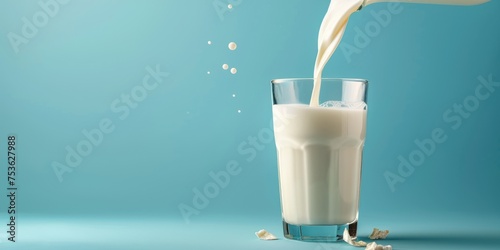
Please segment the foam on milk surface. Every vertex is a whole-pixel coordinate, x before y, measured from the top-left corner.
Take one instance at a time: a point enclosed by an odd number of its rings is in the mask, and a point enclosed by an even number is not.
[[[333,108],[341,108],[360,109],[366,109],[367,106],[366,103],[361,101],[357,102],[352,102],[334,101],[329,101],[322,103],[318,106],[322,107]]]
[[[282,214],[285,221],[292,224],[303,225],[340,224],[350,223],[357,219],[362,151],[364,145],[366,126],[366,110],[361,109],[312,107],[308,105],[290,104],[288,105],[273,105],[274,127],[278,158]],[[280,115],[285,113],[291,118],[284,121],[279,119]]]

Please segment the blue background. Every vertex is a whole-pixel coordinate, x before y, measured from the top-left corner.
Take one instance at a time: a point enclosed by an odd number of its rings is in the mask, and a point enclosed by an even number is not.
[[[17,135],[17,243],[7,242],[7,226],[1,226],[0,243],[4,249],[140,249],[201,249],[352,249],[345,244],[326,245],[283,240],[281,225],[275,143],[267,138],[271,120],[270,79],[287,77],[311,77],[316,53],[318,28],[330,1],[278,0],[235,0],[231,10],[213,4],[228,5],[227,0],[73,1],[59,3],[43,24],[42,6],[35,1],[1,1],[0,6],[0,149],[1,154],[0,193],[7,194],[6,169],[7,135]],[[391,238],[383,242],[399,249],[494,249],[500,242],[500,203],[498,198],[500,171],[500,87],[493,92],[458,125],[442,118],[445,113],[474,94],[480,83],[478,77],[500,81],[500,2],[493,1],[483,5],[468,7],[402,4],[384,27],[379,24],[366,44],[351,56],[337,50],[324,72],[324,76],[365,78],[370,81],[367,137],[363,164],[359,235],[363,239],[375,227],[391,229]],[[399,156],[407,158],[418,148],[413,141],[431,138],[433,129],[442,129],[447,139],[393,189],[385,177],[388,173],[398,174]],[[101,142],[60,180],[54,172],[54,161],[66,165],[67,146],[74,149],[86,138],[82,132],[97,129],[102,118],[112,123],[113,131],[104,135]],[[224,171],[228,163],[235,161],[242,172],[232,176],[227,186],[218,189],[196,214],[184,217],[178,208],[182,204],[193,207],[195,192],[215,182],[209,174]],[[356,45],[357,29],[364,31],[377,21],[373,13],[388,12],[387,3],[369,5],[351,16],[341,46]],[[149,68],[169,73],[126,114],[112,109],[114,101],[125,108],[121,97],[139,89]],[[34,35],[18,46],[13,46],[9,39],[11,32],[21,36],[25,18],[32,21],[37,15],[41,24]],[[279,236],[282,240],[271,242],[259,241],[252,233],[264,227]],[[8,223],[6,196],[0,202],[0,226]],[[224,63],[239,70],[235,75],[221,68]],[[228,43],[235,41],[238,46],[235,51],[228,50]],[[249,143],[257,137],[258,147]]]

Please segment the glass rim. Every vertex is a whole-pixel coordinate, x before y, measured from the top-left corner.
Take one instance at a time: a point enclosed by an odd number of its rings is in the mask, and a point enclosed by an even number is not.
[[[292,81],[312,81],[315,79],[313,78],[275,78],[277,79],[272,79],[271,82],[273,84],[279,84]],[[367,79],[357,78],[321,78],[322,82],[325,81],[330,81],[339,80],[343,82],[344,81],[349,81],[362,82],[366,84],[368,84],[369,81]]]

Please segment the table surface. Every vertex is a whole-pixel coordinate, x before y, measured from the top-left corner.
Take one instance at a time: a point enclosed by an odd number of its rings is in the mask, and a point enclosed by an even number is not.
[[[0,249],[69,249],[73,250],[84,249],[252,249],[320,250],[341,249],[365,249],[350,246],[343,242],[335,243],[312,243],[289,240],[283,237],[281,225],[279,218],[261,218],[237,216],[213,216],[201,221],[186,223],[178,219],[164,218],[139,218],[135,217],[109,218],[58,218],[20,217],[18,220],[17,243],[7,242],[5,233],[0,240]],[[371,232],[374,226],[391,230],[387,240],[378,240],[378,244],[391,245],[396,249],[500,249],[500,230],[498,217],[491,218],[475,219],[470,216],[462,220],[452,216],[439,220],[439,223],[429,223],[416,217],[406,219],[386,220],[384,225],[381,219],[371,219],[360,222],[359,233],[359,239],[371,242],[367,237]],[[280,238],[274,241],[264,241],[257,238],[254,233],[261,229],[266,229]]]

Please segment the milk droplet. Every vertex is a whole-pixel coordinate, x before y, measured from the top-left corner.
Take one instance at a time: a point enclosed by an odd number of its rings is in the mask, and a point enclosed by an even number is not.
[[[235,50],[237,48],[237,44],[235,42],[231,42],[228,44],[228,48],[231,50]]]
[[[227,8],[228,6],[228,9],[232,9],[233,7],[233,5],[232,4],[228,4]]]
[[[236,74],[237,73],[237,69],[235,68],[231,68],[230,72],[233,74]]]
[[[207,71],[207,74],[211,74],[211,72],[209,71]]]
[[[209,46],[210,44],[211,46],[212,42],[210,40],[207,42]]]
[[[223,64],[222,67],[225,71],[226,70],[229,68],[228,64]]]
[[[237,110],[238,113],[241,113],[241,110]]]
[[[234,94],[232,94],[232,97],[236,97],[236,95]]]

